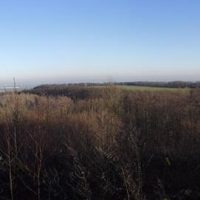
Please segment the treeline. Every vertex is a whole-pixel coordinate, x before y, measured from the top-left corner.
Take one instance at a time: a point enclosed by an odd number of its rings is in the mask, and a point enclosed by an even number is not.
[[[135,86],[144,86],[155,87],[159,87],[176,88],[200,88],[200,81],[198,82],[189,82],[181,81],[165,82],[145,82],[147,81],[141,82],[142,81],[138,82],[123,82],[115,83],[120,85]]]
[[[110,87],[119,86],[141,86],[150,87],[171,88],[189,88],[193,89],[196,88],[200,88],[200,82],[185,82],[178,81],[174,82],[127,82],[107,83],[87,83],[67,84],[53,84],[41,85],[34,88],[30,90],[24,91],[26,93],[30,93],[40,95],[61,96],[67,96],[73,99],[73,100],[80,99],[97,98],[102,97],[103,91]]]
[[[155,87],[174,88],[200,88],[200,81],[195,82],[181,81],[162,82],[158,82],[142,81],[138,81],[136,82],[114,82],[96,83],[85,83],[59,84],[51,84],[41,85],[34,88],[35,91],[44,90],[46,89],[51,90],[63,90],[67,88],[72,88],[73,90],[79,88],[80,86],[82,90],[84,87],[99,86],[115,86],[119,85],[130,86],[142,86]]]
[[[193,89],[190,93],[153,91],[145,92],[133,92],[122,90],[117,87],[109,87],[97,88],[97,95],[92,88],[87,87],[87,98],[76,96],[77,92],[85,89],[80,87],[76,90],[73,86],[70,90],[74,99],[65,96],[65,92],[58,90],[54,96],[51,90],[47,90],[38,94],[33,90],[28,94],[21,93],[5,94],[0,96],[0,199],[20,200],[24,199],[35,200],[106,200],[153,200],[200,199],[200,89]]]
[[[102,97],[103,91],[106,90],[107,87],[98,87],[82,86],[78,84],[72,85],[64,84],[62,85],[42,85],[34,88],[30,90],[24,91],[24,93],[28,93],[32,94],[54,96],[65,96],[69,97],[74,100],[86,99],[93,98],[97,98]]]

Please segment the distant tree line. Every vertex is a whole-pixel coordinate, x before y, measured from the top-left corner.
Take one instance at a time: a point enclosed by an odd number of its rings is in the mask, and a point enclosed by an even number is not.
[[[165,82],[154,82],[144,81],[141,81],[137,82],[123,82],[115,83],[120,85],[141,86],[157,87],[161,87],[176,88],[199,88],[200,86],[200,81],[196,82],[179,81]]]
[[[96,83],[90,83],[92,82],[84,83],[77,83],[61,84],[57,85],[57,84],[42,85],[34,88],[35,89],[44,89],[42,88],[54,89],[59,87],[59,89],[65,89],[67,85],[68,86],[89,86],[101,86],[114,85],[118,85],[137,86],[158,87],[177,88],[200,88],[200,81],[193,82],[191,81],[175,81],[165,82],[143,81],[134,81],[132,82],[114,82]]]

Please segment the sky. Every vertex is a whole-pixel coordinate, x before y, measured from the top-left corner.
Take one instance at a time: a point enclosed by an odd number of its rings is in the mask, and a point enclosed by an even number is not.
[[[0,3],[0,82],[12,81],[14,76],[17,81],[26,83],[37,82],[87,82],[122,81],[160,81],[181,80],[198,81],[200,77],[200,0],[27,0],[2,0]]]

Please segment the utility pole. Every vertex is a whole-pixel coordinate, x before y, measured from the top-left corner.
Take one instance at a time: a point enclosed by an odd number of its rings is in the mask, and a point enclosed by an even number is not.
[[[14,86],[13,84],[14,88],[14,92],[16,93],[16,81],[14,76],[13,81]]]

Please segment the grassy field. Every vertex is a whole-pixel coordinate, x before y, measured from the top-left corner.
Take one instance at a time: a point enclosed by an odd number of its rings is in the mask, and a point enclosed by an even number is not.
[[[135,91],[160,91],[158,92],[162,91],[160,92],[164,91],[167,92],[165,91],[174,92],[185,92],[183,93],[187,92],[186,93],[190,91],[190,88],[172,88],[162,87],[158,87],[142,86],[133,86],[121,85],[116,86],[122,89],[130,90]]]
[[[122,89],[130,91],[144,91],[144,92],[146,91],[155,92],[153,91],[158,92],[177,92],[186,93],[188,94],[191,90],[191,88],[176,88],[164,87],[160,87],[146,86],[142,86],[126,85],[116,85],[111,87],[116,87]],[[109,86],[88,86],[88,88],[104,88]]]

